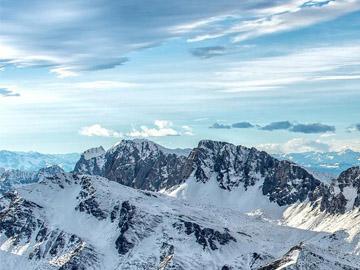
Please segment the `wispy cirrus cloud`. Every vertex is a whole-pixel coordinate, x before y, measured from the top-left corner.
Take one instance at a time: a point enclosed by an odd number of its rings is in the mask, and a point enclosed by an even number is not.
[[[0,65],[49,67],[52,72],[63,78],[75,76],[84,71],[109,69],[122,65],[129,60],[126,56],[129,52],[154,46],[174,37],[183,37],[193,41],[197,41],[229,35],[236,42],[268,34],[291,30],[329,20],[356,10],[360,9],[360,2],[350,0],[324,1],[291,0],[287,1],[244,1],[228,0],[226,4],[214,1],[199,0],[195,2],[188,0],[174,2],[151,0],[144,3],[128,0],[122,1],[108,0],[104,2],[79,0],[80,1],[59,1],[22,0],[18,1],[2,1],[0,12],[2,26],[0,30]],[[208,57],[221,53],[222,48],[210,48],[194,52],[201,57]],[[42,14],[37,17],[30,14]]]
[[[198,30],[199,34],[188,39],[189,42],[197,42],[227,36],[233,36],[233,42],[239,42],[265,35],[282,32],[305,27],[322,22],[331,20],[338,17],[356,10],[360,9],[360,2],[350,0],[314,1],[302,1],[295,0],[280,2],[270,7],[257,10],[252,17],[245,19],[237,14],[230,16],[218,17],[227,22],[225,25],[215,19],[206,21],[202,23],[194,24],[192,28],[187,27],[189,31]]]
[[[313,47],[282,55],[267,57],[263,57],[251,60],[229,63],[227,68],[216,72],[213,77],[213,81],[209,80],[208,84],[214,87],[218,87],[220,92],[233,93],[247,91],[280,89],[291,85],[313,83],[323,83],[329,81],[333,82],[338,81],[351,80],[353,81],[360,80],[360,75],[358,71],[360,67],[360,43],[356,43],[336,46]]]

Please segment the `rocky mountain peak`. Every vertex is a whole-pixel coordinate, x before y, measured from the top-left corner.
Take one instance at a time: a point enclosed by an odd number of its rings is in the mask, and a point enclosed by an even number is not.
[[[102,175],[103,173],[105,162],[105,156],[106,152],[102,146],[98,146],[100,147],[92,148],[90,149],[85,151],[81,156],[79,160],[76,164],[74,170],[74,172],[84,174],[98,175]]]
[[[85,151],[84,152],[82,155],[82,157],[86,160],[90,160],[94,158],[100,157],[104,155],[106,151],[105,150],[102,146],[97,147],[93,148],[92,148]]]
[[[345,188],[343,187],[352,186],[360,189],[360,166],[354,166],[356,167],[352,167],[346,170],[340,174],[336,181],[337,181],[338,184],[340,189],[342,190]]]
[[[265,198],[282,206],[304,201],[308,199],[312,202],[320,203],[322,211],[328,211],[332,213],[344,212],[350,204],[355,206],[360,204],[360,199],[354,199],[353,193],[357,194],[357,187],[356,191],[342,190],[351,181],[358,186],[356,178],[359,174],[359,168],[355,167],[341,174],[338,180],[338,189],[345,194],[340,194],[335,187],[324,184],[301,166],[286,160],[279,160],[264,152],[256,149],[219,141],[205,140],[200,141],[197,147],[192,150],[188,156],[178,154],[149,140],[123,140],[106,152],[101,148],[97,148],[87,151],[88,156],[83,155],[73,170],[77,173],[103,176],[108,179],[134,188],[153,191],[168,190],[172,192],[186,182],[191,180],[201,184],[213,185],[228,192],[243,190],[256,187]]]

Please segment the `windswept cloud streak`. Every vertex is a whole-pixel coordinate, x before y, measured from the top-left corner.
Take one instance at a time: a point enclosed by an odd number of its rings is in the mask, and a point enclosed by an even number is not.
[[[109,0],[105,1],[57,1],[23,0],[15,1],[3,0],[0,8],[1,26],[0,33],[0,65],[13,65],[25,67],[47,67],[61,78],[76,76],[80,73],[86,71],[110,69],[124,64],[129,60],[126,55],[130,52],[158,45],[167,40],[177,37],[187,38],[192,41],[198,41],[225,36],[232,36],[235,42],[241,41],[268,34],[291,30],[329,20],[360,9],[359,1],[348,0],[322,1],[293,0],[285,1],[247,1],[228,0],[225,4],[218,1],[198,0],[168,1],[152,0],[144,2],[126,0],[122,1]],[[193,52],[201,57],[209,57],[223,53],[221,46],[204,49],[199,49]]]
[[[240,42],[258,37],[275,33],[283,32],[305,27],[322,22],[328,21],[346,14],[360,9],[360,4],[358,1],[350,0],[314,1],[291,0],[293,1],[284,1],[268,8],[259,9],[252,17],[245,19],[237,14],[234,16],[222,17],[223,21],[227,22],[224,27],[219,21],[214,19],[194,26],[188,30],[198,29],[199,33],[196,37],[189,38],[188,42],[197,42],[210,39],[214,39],[225,36],[233,36],[233,42]]]
[[[213,81],[207,82],[214,87],[222,88],[221,92],[233,93],[247,91],[274,89],[280,89],[291,85],[313,83],[319,83],[329,81],[333,82],[336,81],[350,80],[355,81],[360,79],[358,72],[350,75],[351,71],[360,69],[360,43],[356,43],[346,45],[332,46],[308,48],[284,55],[268,57],[264,57],[252,60],[230,63],[226,69],[216,72]]]

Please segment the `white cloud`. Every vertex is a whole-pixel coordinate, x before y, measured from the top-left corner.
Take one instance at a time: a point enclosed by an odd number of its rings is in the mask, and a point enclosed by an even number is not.
[[[189,32],[197,28],[201,28],[206,29],[196,36],[188,39],[188,41],[193,42],[216,38],[228,35],[234,35],[233,42],[239,42],[265,35],[279,32],[288,31],[299,28],[305,27],[322,22],[331,20],[356,10],[360,9],[360,2],[352,0],[322,1],[313,1],[301,0],[290,1],[256,10],[250,19],[244,20],[242,16],[227,23],[227,27],[220,27],[221,24],[215,19],[207,21],[199,22],[199,24],[192,24],[192,27],[188,27]],[[223,21],[229,21],[229,18],[223,16]]]
[[[191,127],[187,125],[183,125],[182,128],[183,129],[182,134],[185,135],[192,136],[194,135],[192,127]]]
[[[311,82],[313,83],[318,82],[340,80],[356,80],[360,79],[359,74],[348,74],[347,68],[352,68],[360,66],[360,43],[354,43],[349,45],[321,47],[306,49],[285,55],[270,57],[265,57],[247,61],[228,63],[229,67],[221,71],[215,73],[214,79],[204,83],[210,86],[219,88],[224,92],[234,92],[263,90],[281,88],[288,85]]]
[[[134,129],[130,132],[126,134],[127,136],[132,137],[145,137],[143,138],[150,137],[156,137],[173,136],[177,136],[181,134],[176,130],[172,128],[173,125],[171,121],[163,120],[156,120],[154,123],[155,127],[151,128],[149,128],[146,126],[141,126],[139,130]]]
[[[318,140],[309,140],[301,138],[295,138],[283,143],[273,143],[261,144],[257,146],[258,148],[270,153],[297,153],[313,151],[318,152],[324,152],[329,151],[330,148],[329,145]]]
[[[81,129],[79,132],[79,134],[86,136],[90,136],[90,137],[94,136],[103,137],[110,137],[119,138],[123,137],[122,133],[117,132],[110,129],[107,129],[103,127],[99,124],[96,124],[89,126],[81,128]]]

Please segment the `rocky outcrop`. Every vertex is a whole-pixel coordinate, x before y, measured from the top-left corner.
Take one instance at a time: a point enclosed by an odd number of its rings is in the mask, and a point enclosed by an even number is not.
[[[298,201],[303,201],[307,199],[310,193],[322,183],[304,169],[297,165],[287,161],[280,161],[274,158],[265,152],[256,150],[255,148],[248,148],[223,142],[204,140],[199,143],[198,147],[193,150],[190,155],[185,166],[187,174],[184,176],[189,177],[192,173],[196,181],[206,183],[212,178],[215,178],[220,188],[230,191],[240,186],[247,188],[261,181],[263,195],[268,196],[270,201],[276,202],[279,206],[288,205]]]
[[[180,183],[184,178],[182,174],[186,157],[175,154],[164,150],[164,148],[150,141],[144,140],[123,140],[122,142],[108,151],[105,158],[106,160],[103,176],[113,181],[138,189],[157,191],[163,189],[169,188]]]
[[[91,246],[75,234],[71,234],[48,225],[48,221],[44,219],[45,213],[44,207],[31,201],[25,199],[14,193],[6,193],[0,200],[0,205],[6,206],[0,209],[0,234],[4,235],[9,243],[4,251],[17,253],[20,248],[28,247],[25,250],[26,254],[17,254],[27,256],[28,260],[38,264],[41,268],[46,267],[47,263],[42,264],[42,261],[47,260],[52,262],[56,269],[96,269],[99,263],[99,259]]]
[[[217,250],[219,245],[223,245],[227,244],[231,241],[236,242],[236,239],[231,235],[226,228],[223,233],[213,229],[209,228],[202,228],[199,224],[192,222],[180,219],[180,221],[173,224],[173,227],[180,231],[184,231],[188,235],[194,235],[197,243],[202,246],[204,250],[206,249]]]
[[[102,146],[98,147],[87,150],[81,155],[80,159],[76,164],[74,170],[75,173],[85,174],[96,175],[103,175],[104,173],[105,157],[106,152]]]

